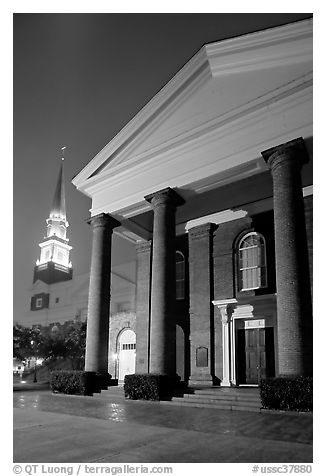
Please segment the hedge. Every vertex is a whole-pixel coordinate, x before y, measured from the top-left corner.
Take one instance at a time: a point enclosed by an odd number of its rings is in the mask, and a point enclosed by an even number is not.
[[[262,379],[260,383],[260,391],[262,407],[267,409],[284,410],[288,410],[306,412],[313,410],[313,382],[312,377],[304,377],[303,376],[290,378],[286,377],[282,377],[266,379]]]
[[[130,399],[159,400],[171,398],[174,389],[180,380],[178,376],[173,377],[157,374],[133,374],[131,375],[126,375],[124,381],[124,389],[125,397]]]
[[[54,393],[59,393],[81,395],[93,395],[93,392],[99,392],[108,387],[111,376],[110,374],[103,375],[92,372],[72,370],[56,370],[51,372],[50,381],[51,388]]]

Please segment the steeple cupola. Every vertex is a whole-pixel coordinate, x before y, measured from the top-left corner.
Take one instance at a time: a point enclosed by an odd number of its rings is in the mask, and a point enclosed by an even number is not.
[[[39,245],[41,249],[40,259],[36,261],[36,266],[34,270],[34,282],[39,279],[49,284],[56,282],[64,281],[72,278],[72,265],[69,259],[69,254],[72,247],[68,244],[67,231],[69,224],[66,218],[65,189],[64,184],[64,157],[62,153],[62,161],[49,217],[46,221],[47,225],[46,237]],[[65,147],[61,149],[64,152]]]

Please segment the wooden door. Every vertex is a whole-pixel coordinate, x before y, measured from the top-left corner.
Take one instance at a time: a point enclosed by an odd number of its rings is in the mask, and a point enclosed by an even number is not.
[[[273,328],[254,328],[254,329],[245,329],[245,351],[246,373],[246,384],[258,384],[261,378],[269,377],[274,375],[274,349]]]

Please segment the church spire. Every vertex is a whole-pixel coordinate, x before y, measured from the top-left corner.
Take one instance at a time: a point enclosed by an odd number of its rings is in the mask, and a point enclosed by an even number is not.
[[[69,225],[66,216],[65,190],[64,181],[64,169],[63,165],[64,157],[64,151],[67,147],[62,147],[62,161],[49,217],[46,221],[47,225],[47,235],[39,245],[41,249],[41,253],[40,258],[37,262],[34,271],[34,281],[40,279],[49,284],[55,282],[63,281],[72,278],[72,266],[69,258],[69,254],[72,247],[68,244],[69,240],[67,237],[67,229]]]
[[[60,169],[56,187],[52,205],[49,217],[47,220],[47,237],[52,236],[56,236],[64,240],[69,241],[66,237],[66,232],[69,225],[66,216],[65,190],[64,181],[64,151],[67,147],[62,147],[62,161]]]
[[[60,219],[66,222],[66,211],[65,196],[64,179],[64,175],[63,160],[62,162],[56,187],[53,201],[52,206],[49,217],[53,219]]]

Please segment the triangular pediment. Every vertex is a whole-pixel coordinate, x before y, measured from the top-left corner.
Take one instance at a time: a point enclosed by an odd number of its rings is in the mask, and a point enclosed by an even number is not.
[[[103,149],[73,180],[74,185],[81,191],[92,198],[91,214],[110,213],[119,221],[149,211],[149,206],[143,197],[166,187],[176,188],[184,199],[215,187],[262,172],[267,168],[260,152],[276,143],[283,143],[294,137],[308,137],[312,133],[312,22],[307,20],[239,37],[204,46],[176,75]]]
[[[82,188],[82,183],[113,169],[123,169],[124,164],[129,165],[150,151],[155,151],[187,137],[190,131],[200,133],[201,130],[214,125],[214,121],[232,120],[232,116],[237,117],[237,113],[244,114],[245,106],[265,95],[275,93],[278,88],[299,78],[312,71],[312,20],[307,20],[214,43],[204,46],[176,75],[72,181],[78,188]]]
[[[219,128],[252,113],[253,108],[263,108],[278,94],[279,89],[287,85],[290,89],[292,84],[304,77],[311,72],[311,64],[307,63],[289,66],[283,65],[279,67],[266,70],[246,72],[239,74],[230,73],[226,76],[216,78],[210,77],[199,89],[168,113],[162,112],[155,122],[142,132],[131,142],[107,160],[106,165],[101,167],[93,176],[103,173],[104,174],[117,167],[123,167],[139,160],[150,158],[156,153],[160,153],[166,149],[177,147],[194,138],[205,134],[214,128]]]

